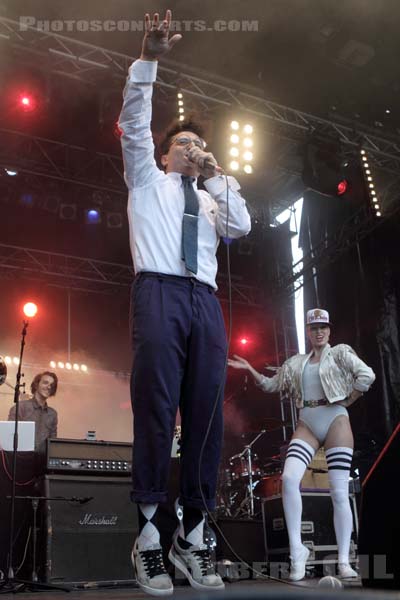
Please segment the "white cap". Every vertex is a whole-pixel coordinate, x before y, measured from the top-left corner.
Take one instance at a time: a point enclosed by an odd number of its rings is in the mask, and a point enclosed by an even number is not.
[[[307,316],[306,323],[307,325],[316,324],[322,324],[331,325],[329,318],[329,314],[327,310],[315,308],[317,309],[312,309],[307,312]]]

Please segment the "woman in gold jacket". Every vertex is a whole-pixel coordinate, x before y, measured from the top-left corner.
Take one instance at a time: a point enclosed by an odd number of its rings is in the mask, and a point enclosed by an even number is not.
[[[301,542],[301,525],[302,503],[300,491],[300,483],[306,469],[320,445],[325,448],[332,501],[334,510],[334,524],[338,548],[338,573],[341,578],[350,578],[358,576],[349,563],[349,552],[352,527],[352,516],[349,499],[348,484],[354,444],[347,408],[369,389],[375,378],[373,371],[356,354],[350,346],[342,344],[333,347],[329,346],[330,328],[329,314],[326,310],[312,309],[307,312],[307,334],[313,350],[307,355],[298,354],[288,359],[274,377],[268,378],[256,371],[247,360],[238,356],[228,360],[228,365],[235,368],[248,370],[253,376],[258,386],[265,392],[285,392],[294,399],[299,412],[298,424],[288,447],[282,478],[282,496],[289,539],[291,564],[290,579],[296,582],[304,577],[309,551]]]

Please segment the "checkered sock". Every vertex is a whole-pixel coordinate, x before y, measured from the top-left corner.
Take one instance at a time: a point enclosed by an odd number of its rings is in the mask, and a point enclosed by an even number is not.
[[[158,504],[147,504],[141,503],[137,505],[138,507],[139,532],[138,541],[138,550],[140,551],[145,550],[151,546],[160,543],[160,535],[157,524],[157,514]]]
[[[179,537],[186,542],[188,546],[182,543],[182,547],[187,547],[191,545],[199,546],[204,543],[204,526],[205,520],[203,512],[199,509],[190,507],[184,507],[183,512],[183,518],[180,524]]]

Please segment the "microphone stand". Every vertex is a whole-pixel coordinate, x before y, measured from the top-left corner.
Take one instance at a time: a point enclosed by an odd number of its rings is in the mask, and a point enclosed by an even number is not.
[[[63,502],[85,504],[94,498],[92,497],[62,497],[34,496],[15,496],[15,499],[27,501],[31,501],[33,513],[32,534],[32,577],[31,581],[15,579],[13,581],[23,585],[22,590],[25,586],[35,590],[54,590],[68,592],[72,590],[72,587],[64,584],[55,585],[50,583],[39,582],[37,572],[37,512],[40,501],[49,502]]]
[[[20,381],[22,376],[21,371],[22,361],[25,344],[25,339],[29,322],[24,319],[20,350],[19,362],[16,377],[16,384],[14,390],[15,416],[15,423],[13,443],[12,481],[12,487],[10,513],[9,551],[8,556],[8,580],[14,580],[13,559],[14,526],[15,506],[16,474],[18,442],[18,425],[19,409]]]
[[[261,430],[261,432],[252,440],[250,444],[246,445],[245,448],[239,456],[244,457],[247,463],[248,477],[248,481],[249,505],[248,516],[253,519],[254,515],[254,497],[253,488],[252,455],[252,451],[251,449],[253,445],[260,437],[266,433],[266,430]]]
[[[9,592],[15,593],[24,590],[27,585],[32,589],[55,589],[65,591],[69,591],[69,589],[61,586],[57,587],[45,584],[41,584],[36,581],[31,582],[19,580],[14,577],[13,560],[14,526],[15,515],[16,485],[16,472],[17,462],[18,440],[19,399],[20,393],[20,389],[23,385],[20,380],[24,375],[21,371],[23,354],[25,345],[25,339],[29,322],[24,319],[22,328],[19,361],[16,377],[16,384],[14,390],[15,416],[15,423],[13,443],[12,480],[11,502],[10,509],[10,522],[8,559],[6,579],[3,584],[1,593]],[[36,521],[36,508],[38,507],[34,505],[34,521]],[[9,585],[11,588],[7,589]],[[4,592],[3,588],[6,588]]]

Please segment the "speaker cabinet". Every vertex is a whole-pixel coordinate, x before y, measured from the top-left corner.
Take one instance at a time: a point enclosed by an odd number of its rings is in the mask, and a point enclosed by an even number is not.
[[[361,577],[364,586],[394,589],[400,589],[400,569],[399,556],[400,526],[399,513],[400,497],[398,477],[399,471],[400,445],[400,423],[396,428],[373,466],[364,480],[362,487],[359,540],[359,554]]]
[[[263,532],[263,525],[261,520],[255,519],[219,518],[217,522],[219,528],[215,531],[217,539],[216,555],[218,560],[229,560],[233,562],[237,562],[244,561],[248,563],[259,562],[265,561],[265,556]],[[231,546],[237,555],[233,553],[229,546]]]
[[[39,577],[47,583],[120,582],[135,580],[130,558],[131,549],[138,530],[136,506],[130,501],[131,480],[122,478],[83,476],[46,475],[42,481],[42,494],[47,498],[42,503],[42,521],[40,549],[41,553],[41,563],[38,570]]]

